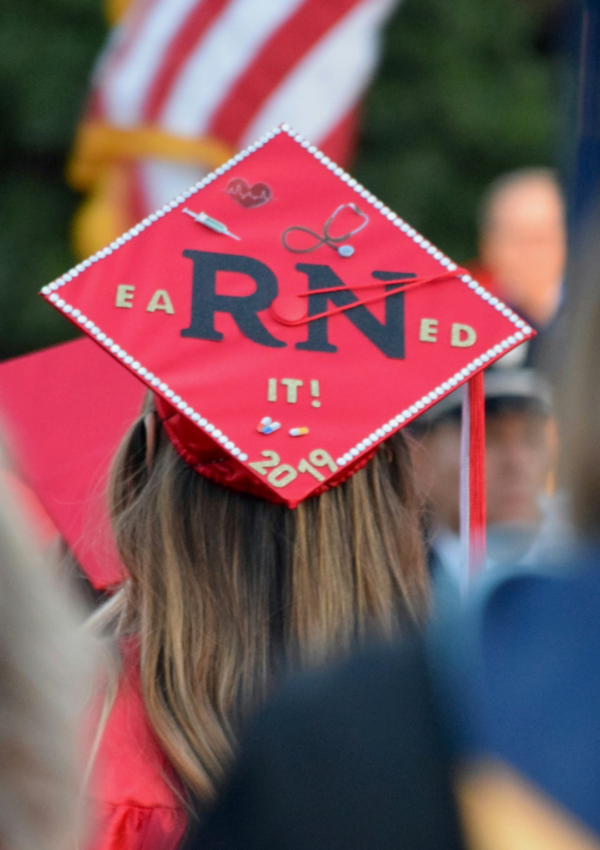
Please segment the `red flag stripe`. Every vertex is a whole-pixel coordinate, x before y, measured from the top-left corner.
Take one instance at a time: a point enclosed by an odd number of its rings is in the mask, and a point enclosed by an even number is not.
[[[260,51],[225,97],[212,119],[209,128],[209,134],[233,146],[237,145],[259,108],[309,50],[355,6],[363,0],[308,0],[264,43]]]
[[[102,88],[91,89],[86,109],[86,118],[89,120],[106,120],[106,110],[105,110],[102,98]]]
[[[144,186],[144,177],[141,163],[135,162],[130,164],[129,173],[130,188],[129,197],[129,214],[133,223],[138,222],[146,216],[149,205],[146,192]]]
[[[172,41],[167,52],[163,58],[159,71],[150,89],[144,109],[144,117],[147,122],[153,122],[158,120],[162,109],[175,81],[190,55],[197,46],[208,29],[222,13],[231,0],[207,0],[197,4],[181,27],[177,35]]]

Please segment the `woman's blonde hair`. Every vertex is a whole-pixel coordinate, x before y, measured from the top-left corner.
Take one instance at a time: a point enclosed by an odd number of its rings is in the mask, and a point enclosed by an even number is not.
[[[146,433],[143,414],[127,435],[114,462],[110,491],[112,523],[120,555],[129,573],[113,631],[118,635],[136,633],[140,639],[142,690],[149,718],[162,746],[186,786],[201,799],[210,800],[234,753],[239,722],[264,699],[283,671],[327,662],[368,638],[387,639],[423,620],[427,601],[427,575],[407,444],[400,434],[387,441],[368,464],[340,486],[303,502],[294,510],[221,487],[195,472],[181,460],[159,424],[152,464],[146,464]]]
[[[78,614],[67,598],[67,588],[56,585],[51,572],[52,565],[42,560],[30,540],[31,535],[3,490],[0,494],[0,846],[14,850],[62,850],[67,847],[74,847],[79,835],[80,797],[83,761],[81,757],[81,730],[79,723],[89,692],[94,643],[83,632]]]

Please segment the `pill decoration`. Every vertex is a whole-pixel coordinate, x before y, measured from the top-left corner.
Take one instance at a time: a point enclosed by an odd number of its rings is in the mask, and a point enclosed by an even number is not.
[[[275,422],[269,417],[263,417],[256,429],[261,433],[267,435],[273,433],[282,427],[280,422]]]
[[[524,321],[316,148],[285,126],[270,133],[100,251],[42,289],[43,297],[154,393],[154,403],[166,433],[181,457],[199,473],[226,486],[294,508],[300,501],[341,483],[363,465],[386,438],[534,333]]]

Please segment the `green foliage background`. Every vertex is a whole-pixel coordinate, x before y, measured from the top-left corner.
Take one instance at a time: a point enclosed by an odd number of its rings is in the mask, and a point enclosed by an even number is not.
[[[384,61],[364,108],[362,137],[354,170],[356,177],[460,263],[470,258],[476,251],[475,221],[478,199],[489,180],[510,168],[555,163],[557,141],[556,72],[552,58],[535,48],[547,9],[519,0],[404,0],[386,31]],[[92,65],[106,35],[100,0],[8,0],[0,5],[0,360],[65,339],[74,334],[69,324],[37,297],[37,290],[75,263],[69,245],[69,223],[79,199],[64,183],[64,164],[85,97]]]
[[[557,61],[535,49],[552,6],[534,6],[513,0],[407,0],[392,20],[386,34],[383,65],[367,102],[362,141],[354,172],[358,178],[393,209],[459,263],[475,257],[477,207],[483,190],[494,177],[508,170],[528,166],[556,164],[559,125]]]

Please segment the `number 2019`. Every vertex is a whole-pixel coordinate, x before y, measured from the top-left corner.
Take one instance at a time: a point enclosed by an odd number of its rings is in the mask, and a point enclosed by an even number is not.
[[[338,467],[327,451],[321,449],[313,449],[308,456],[308,461],[303,458],[299,461],[297,470],[289,464],[281,463],[279,455],[271,450],[262,451],[261,454],[265,460],[252,462],[247,465],[263,476],[267,476],[267,479],[272,486],[279,488],[285,487],[297,478],[298,472],[311,474],[317,481],[321,482],[325,480],[325,476],[317,469],[326,467],[332,472],[337,471]]]

